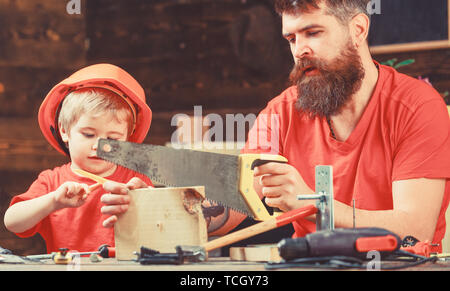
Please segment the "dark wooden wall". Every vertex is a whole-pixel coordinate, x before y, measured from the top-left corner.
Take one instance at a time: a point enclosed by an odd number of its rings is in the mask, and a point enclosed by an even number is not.
[[[38,236],[27,239],[19,239],[4,228],[3,215],[12,197],[25,191],[42,170],[66,163],[66,159],[50,147],[40,132],[37,121],[37,111],[42,100],[52,87],[71,73],[84,66],[95,63],[108,62],[121,66],[133,75],[145,88],[149,104],[154,112],[153,123],[145,143],[163,144],[169,141],[175,129],[170,124],[171,118],[177,113],[193,114],[193,105],[202,105],[203,114],[217,113],[223,116],[228,113],[257,114],[269,100],[286,88],[288,74],[292,65],[292,59],[287,44],[281,37],[280,21],[273,11],[270,0],[97,0],[81,1],[81,14],[69,15],[66,10],[67,0],[42,0],[26,1],[0,0],[0,112],[0,246],[12,250],[18,254],[40,253],[46,251],[42,239]],[[396,57],[400,60],[414,58],[416,63],[399,70],[412,75],[428,77],[440,92],[450,90],[449,49],[375,56],[376,60],[383,61]]]

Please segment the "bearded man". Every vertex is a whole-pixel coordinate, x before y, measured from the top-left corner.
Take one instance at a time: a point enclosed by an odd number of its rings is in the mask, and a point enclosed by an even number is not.
[[[367,13],[368,0],[275,0],[275,7],[282,19],[282,34],[289,43],[295,65],[290,76],[293,85],[268,103],[249,134],[249,140],[258,140],[250,137],[263,133],[266,137],[275,129],[279,137],[268,142],[259,141],[256,145],[248,142],[244,152],[262,152],[282,155],[290,161],[286,164],[270,163],[255,168],[254,187],[268,205],[287,211],[315,203],[315,200],[298,201],[296,195],[315,193],[315,165],[333,166],[335,227],[353,227],[353,202],[355,207],[356,227],[383,227],[403,237],[411,235],[422,241],[428,240],[435,244],[434,251],[441,251],[441,241],[445,233],[445,213],[450,199],[450,121],[444,101],[434,89],[423,82],[399,73],[392,68],[380,64],[372,59],[367,40],[371,17]],[[307,221],[294,222],[295,236],[302,236],[313,230]],[[278,122],[266,122],[272,114],[277,117]]]

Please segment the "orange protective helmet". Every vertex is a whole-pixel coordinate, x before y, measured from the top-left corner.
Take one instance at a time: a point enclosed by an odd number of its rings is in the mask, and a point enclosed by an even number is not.
[[[145,138],[149,130],[152,118],[152,111],[146,103],[144,90],[138,82],[129,74],[121,68],[111,64],[96,64],[81,69],[62,81],[52,88],[45,98],[39,109],[38,118],[39,125],[42,132],[45,137],[54,148],[66,155],[70,155],[66,147],[60,136],[57,123],[60,107],[65,97],[72,92],[84,88],[103,88],[114,92],[123,98],[130,106],[133,113],[134,123],[134,129],[128,140],[132,142],[141,143]]]

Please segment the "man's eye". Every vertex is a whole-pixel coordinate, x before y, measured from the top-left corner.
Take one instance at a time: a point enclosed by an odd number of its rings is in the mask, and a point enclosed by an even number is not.
[[[306,33],[308,34],[306,35],[311,36],[317,36],[322,32],[320,31],[311,31]]]

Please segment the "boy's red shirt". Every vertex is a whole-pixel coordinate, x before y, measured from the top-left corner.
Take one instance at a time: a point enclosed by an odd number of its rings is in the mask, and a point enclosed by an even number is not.
[[[100,202],[101,196],[106,193],[102,187],[97,187],[94,191],[90,193],[85,203],[81,206],[77,208],[65,208],[54,212],[49,215],[32,228],[22,233],[16,233],[20,237],[29,237],[38,233],[42,236],[46,243],[48,253],[57,251],[61,248],[67,248],[73,251],[87,252],[88,251],[96,251],[98,247],[104,244],[114,246],[114,228],[106,228],[102,226],[102,223],[108,216],[101,213],[100,208],[105,205]],[[90,179],[79,176],[72,172],[69,163],[59,167],[57,167],[52,170],[46,170],[41,173],[38,178],[30,187],[27,192],[13,197],[10,206],[21,201],[33,199],[56,190],[62,184],[68,181],[72,181],[91,185],[97,183]],[[124,167],[118,166],[116,171],[110,176],[105,178],[122,183],[126,183],[133,177],[138,177],[150,186],[152,186],[150,179],[143,175],[132,171]]]

